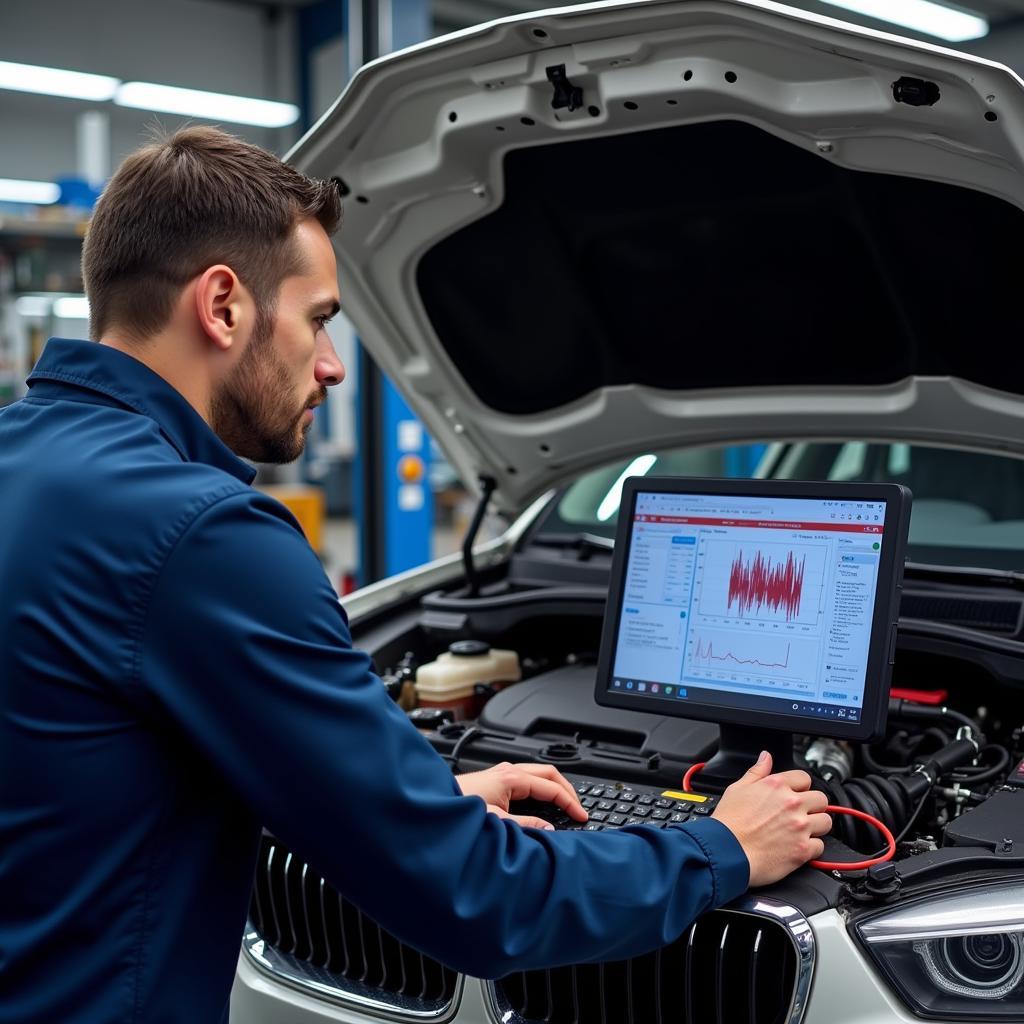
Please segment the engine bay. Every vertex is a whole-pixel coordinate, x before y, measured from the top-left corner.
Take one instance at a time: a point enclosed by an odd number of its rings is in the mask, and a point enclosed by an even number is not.
[[[599,706],[593,696],[604,592],[595,579],[558,585],[517,582],[507,571],[494,571],[475,595],[461,588],[431,592],[407,603],[402,613],[360,628],[390,693],[456,773],[478,770],[506,760],[551,763],[564,773],[617,783],[679,790],[686,770],[712,756],[719,743],[715,724]],[[806,867],[780,885],[794,902],[807,908],[897,900],[938,874],[1024,868],[1024,715],[1020,710],[1018,673],[1024,676],[1024,644],[999,637],[1000,661],[992,662],[992,633],[944,623],[939,618],[901,623],[885,738],[867,745],[806,734],[795,737],[794,757],[833,804],[868,813],[888,825],[897,843],[893,860],[868,870],[823,872]],[[470,658],[491,651],[514,653],[518,671],[513,679],[476,678],[451,701],[419,699],[416,679],[461,644]],[[849,861],[877,855],[886,847],[871,824],[838,814],[827,847],[829,860]],[[904,602],[939,609],[945,599],[941,580],[908,581]],[[995,596],[1019,601],[1003,584]],[[956,583],[959,601],[967,591],[961,578]],[[980,587],[978,600],[992,600],[993,594]]]

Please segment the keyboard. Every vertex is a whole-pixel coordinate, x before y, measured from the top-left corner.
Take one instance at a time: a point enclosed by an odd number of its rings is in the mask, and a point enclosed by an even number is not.
[[[583,806],[590,816],[589,821],[581,823],[572,819],[554,804],[534,800],[514,801],[510,808],[510,813],[533,815],[551,823],[559,830],[599,831],[640,824],[663,828],[670,824],[687,822],[711,814],[717,804],[718,797],[701,795],[663,787],[617,782],[565,773],[565,777],[573,786]]]

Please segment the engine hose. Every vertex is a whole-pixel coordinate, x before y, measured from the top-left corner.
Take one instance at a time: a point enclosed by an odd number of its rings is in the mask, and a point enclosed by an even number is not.
[[[932,726],[924,730],[923,736],[931,738],[935,740],[940,748],[946,745],[950,742],[950,735],[936,726]],[[947,723],[951,725],[954,723]]]
[[[887,776],[876,774],[850,779],[841,784],[832,784],[829,788],[833,803],[860,811],[880,820],[895,833],[904,834],[921,807],[928,792],[939,779],[978,755],[978,749],[973,740],[956,740],[930,755],[909,774]],[[857,819],[844,816],[834,823],[837,837],[852,848],[861,848],[872,842],[873,834]]]
[[[862,761],[870,773],[884,775],[904,775],[914,771],[914,763],[902,765],[892,765],[883,763],[877,759],[869,744],[863,744],[860,749]],[[950,735],[937,726],[930,726],[920,733],[920,739],[929,738],[935,741],[938,750],[951,743]],[[917,752],[914,756],[919,760],[925,756]],[[953,726],[955,722],[947,722],[946,725]]]
[[[977,722],[969,717],[951,708],[944,707],[940,709],[942,714],[946,719],[950,719],[970,729],[975,736],[981,736],[981,731]]]
[[[905,835],[914,819],[920,812],[932,787],[944,776],[978,755],[978,744],[972,739],[957,739],[930,755],[927,761],[914,767],[909,775],[871,775],[861,778],[853,778],[841,783],[834,779],[815,778],[814,785],[828,794],[830,807],[839,812],[833,815],[833,834],[852,849],[868,848],[875,839],[876,825],[857,816],[862,815],[875,820],[900,838]],[[705,765],[700,761],[689,768],[683,778],[683,790],[692,790],[694,778]],[[887,839],[894,850],[896,840],[888,834]],[[843,808],[852,810],[858,814],[842,813]],[[891,851],[882,860],[893,856]]]
[[[862,744],[861,749],[861,756],[864,764],[871,773],[885,775],[896,775],[907,774],[913,770],[913,764],[901,765],[887,765],[877,760],[867,744]]]
[[[934,724],[962,725],[970,729],[972,735],[981,740],[982,734],[977,722],[965,715],[951,708],[925,705],[899,698],[889,698],[889,719],[928,721]]]
[[[838,823],[845,823],[853,819],[862,821],[884,836],[887,846],[885,850],[872,856],[853,861],[832,862],[815,859],[808,862],[811,867],[832,872],[846,872],[866,870],[874,865],[890,860],[895,855],[897,839],[883,822],[859,810],[848,807],[829,804],[824,809],[832,817],[834,830]],[[694,776],[705,766],[705,762],[697,762],[688,769],[683,778],[683,790],[688,791],[692,788]],[[819,779],[819,784],[831,792],[841,792],[841,786],[829,780]]]
[[[987,753],[994,750],[997,754],[996,764],[962,768],[951,774],[951,780],[961,782],[969,782],[974,785],[996,778],[1006,770],[1010,763],[1010,755],[1006,748],[992,744],[982,748],[978,755],[979,759]]]
[[[838,787],[840,791],[836,804],[858,810],[881,821],[894,832],[901,832],[907,826],[914,802],[909,798],[907,782],[913,781],[902,776],[890,777],[878,775],[872,775],[848,780]],[[846,845],[856,849],[865,847],[875,839],[875,833],[864,827],[859,819],[845,816],[834,821],[838,836]],[[925,782],[924,776],[917,775],[916,779]]]

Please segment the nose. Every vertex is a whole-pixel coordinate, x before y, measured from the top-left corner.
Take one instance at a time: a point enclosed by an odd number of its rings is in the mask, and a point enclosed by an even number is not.
[[[318,337],[314,373],[316,381],[323,386],[327,387],[339,384],[343,381],[346,375],[346,371],[326,331],[320,331]]]

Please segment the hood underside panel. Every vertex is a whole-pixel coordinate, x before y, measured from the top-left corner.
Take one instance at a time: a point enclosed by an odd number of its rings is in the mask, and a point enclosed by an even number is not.
[[[630,384],[681,390],[752,386],[848,386],[888,384],[910,376],[954,376],[1005,391],[1023,389],[1021,346],[1003,336],[1018,315],[1024,211],[987,193],[932,181],[850,170],[740,121],[717,121],[513,150],[504,157],[505,198],[500,208],[440,241],[420,259],[416,283],[436,335],[481,402],[499,412],[529,415],[562,406],[605,386]]]
[[[497,506],[509,512],[587,469],[649,450],[751,441],[855,438],[1024,454],[1024,358],[1017,343],[1024,215],[1024,87],[1010,70],[975,57],[862,29],[762,0],[624,0],[515,16],[396,53],[366,66],[293,154],[297,167],[320,178],[336,175],[353,197],[336,243],[343,307],[367,349],[398,387],[469,487],[490,476]]]

